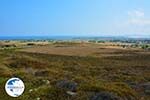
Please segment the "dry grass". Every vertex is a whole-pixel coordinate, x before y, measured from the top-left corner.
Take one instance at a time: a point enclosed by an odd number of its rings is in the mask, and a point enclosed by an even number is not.
[[[120,56],[124,54],[126,55],[134,53],[138,53],[140,52],[142,53],[143,51],[139,49],[135,49],[131,48],[126,49],[119,46],[112,46],[112,44],[108,43],[93,44],[91,43],[75,43],[71,45],[70,43],[66,44],[67,43],[62,44],[64,43],[54,43],[56,44],[52,44],[47,46],[35,46],[31,48],[27,48],[22,50],[21,51],[37,53],[52,54],[56,55],[60,55],[77,56],[94,56],[98,57],[105,56]]]
[[[25,92],[22,96],[16,99],[27,100],[31,100],[35,99],[39,97],[43,100],[49,100],[51,97],[51,100],[86,100],[90,98],[93,93],[98,93],[102,91],[106,91],[114,94],[122,98],[122,100],[130,99],[131,100],[140,100],[140,98],[149,98],[149,95],[144,94],[144,90],[136,90],[138,85],[140,84],[149,82],[150,80],[149,71],[150,73],[150,57],[149,52],[145,52],[141,50],[129,49],[124,49],[120,47],[115,47],[93,44],[95,45],[89,44],[81,43],[73,44],[59,44],[55,43],[57,44],[53,44],[46,46],[37,46],[30,48],[19,50],[1,50],[0,55],[0,61],[1,59],[0,66],[0,86],[0,99],[7,100],[13,100],[13,98],[8,97],[3,89],[3,87],[7,79],[13,76],[20,77],[25,82],[26,88]],[[66,90],[64,89],[58,88],[56,84],[61,80],[67,80],[78,84],[77,91],[77,95],[73,97],[66,94]],[[49,83],[48,84],[43,81],[48,79]],[[28,91],[33,90],[31,93]]]

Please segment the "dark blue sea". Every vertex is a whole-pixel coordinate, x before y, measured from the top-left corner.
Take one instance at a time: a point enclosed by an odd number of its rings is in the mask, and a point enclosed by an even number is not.
[[[72,36],[0,36],[0,40],[70,40],[75,38]]]
[[[150,40],[150,37],[146,38],[145,37],[143,38],[134,38],[130,37],[116,36],[109,36],[111,37],[107,36],[106,37],[104,36],[0,36],[0,40],[87,40],[91,39],[98,40]]]

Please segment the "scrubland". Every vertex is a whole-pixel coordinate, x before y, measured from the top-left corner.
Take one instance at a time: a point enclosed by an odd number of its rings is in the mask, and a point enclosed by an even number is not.
[[[0,49],[0,100],[150,100],[150,52],[145,50],[133,48],[123,48],[119,46],[114,46],[109,44],[103,43],[98,44],[94,43],[51,43],[53,44],[39,45],[32,45],[31,47],[5,49]],[[12,77],[19,77],[24,81],[25,85],[25,89],[24,94],[17,98],[12,98],[7,95],[4,89],[5,84],[7,80]]]

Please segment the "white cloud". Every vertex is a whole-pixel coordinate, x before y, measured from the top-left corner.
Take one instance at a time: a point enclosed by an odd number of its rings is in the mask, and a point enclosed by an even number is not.
[[[141,25],[139,26],[143,25],[141,26],[150,25],[150,19],[146,18],[145,13],[144,11],[140,10],[131,10],[133,11],[129,11],[128,14],[128,21],[126,21],[130,24],[135,25]]]
[[[150,19],[129,19],[129,24],[140,25],[145,26],[146,25],[150,25]]]
[[[115,31],[121,34],[121,33],[125,33],[131,35],[131,34],[136,35],[134,34],[140,35],[149,34],[150,36],[150,16],[147,15],[145,11],[144,13],[144,10],[139,9],[137,10],[133,10],[126,12],[126,15],[123,19],[119,20],[117,19],[112,27],[113,27],[112,31],[114,29]]]
[[[132,10],[134,11],[129,11],[128,14],[130,17],[144,17],[145,15],[144,11],[140,10]]]

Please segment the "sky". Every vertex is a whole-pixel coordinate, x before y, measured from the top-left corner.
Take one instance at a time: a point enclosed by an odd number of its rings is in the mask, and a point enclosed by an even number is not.
[[[0,36],[150,36],[150,0],[0,0]]]

